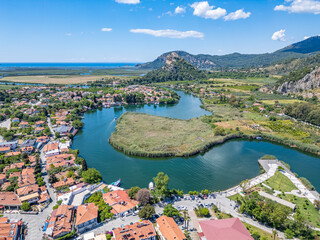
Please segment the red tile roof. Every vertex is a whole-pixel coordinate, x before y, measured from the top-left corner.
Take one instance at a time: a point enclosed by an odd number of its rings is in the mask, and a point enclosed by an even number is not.
[[[0,192],[0,205],[5,206],[21,206],[21,202],[16,194],[12,192]]]
[[[254,240],[251,236],[249,232],[246,228],[238,218],[229,218],[231,219],[212,220],[204,221],[200,221],[199,223],[201,227],[202,231],[204,235],[207,240]]]
[[[86,204],[85,204],[78,206],[77,211],[76,223],[75,225],[77,226],[81,224],[97,218],[98,216],[98,206],[95,205],[95,203],[88,203]]]
[[[187,239],[181,230],[173,219],[173,218],[162,215],[164,216],[159,217],[156,221],[158,225],[159,230],[164,238],[167,240],[182,240]]]
[[[137,240],[150,238],[152,236],[156,237],[156,235],[155,231],[151,222],[146,220],[144,220],[140,223],[138,222],[131,225],[128,225],[123,228],[117,228],[113,230],[115,240],[129,240],[127,239],[133,240]]]

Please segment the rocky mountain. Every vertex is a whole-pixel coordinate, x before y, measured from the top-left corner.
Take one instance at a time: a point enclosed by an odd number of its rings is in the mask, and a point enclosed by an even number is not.
[[[309,55],[320,51],[320,37],[312,37],[300,42],[291,45],[272,53],[256,54],[244,54],[236,53],[224,55],[213,55],[201,54],[195,55],[182,51],[174,51],[182,58],[196,67],[200,69],[224,68],[229,67],[241,68],[242,67],[259,67],[266,66],[280,62],[286,60],[296,58],[301,58],[309,56]],[[162,67],[165,65],[166,57],[173,52],[168,52],[163,54],[153,61],[151,62],[136,65],[136,67],[143,69],[157,69]]]
[[[285,94],[290,93],[298,93],[318,88],[320,87],[320,67],[318,67],[310,73],[304,76],[302,79],[298,80],[287,81],[278,86],[276,90],[279,93]]]
[[[163,60],[166,63],[161,68],[148,72],[146,75],[137,80],[142,83],[160,82],[171,81],[179,81],[198,80],[207,78],[206,72],[204,70],[200,70],[195,67],[182,58],[177,52],[172,52],[166,56]]]
[[[183,51],[173,51],[177,54],[182,58],[193,65],[194,66],[201,69],[210,69],[217,65],[205,57],[201,57],[201,55],[193,55]],[[168,52],[163,54],[156,59],[152,62],[141,64],[136,65],[137,67],[145,69],[155,69],[163,67],[165,65],[168,54],[169,56],[172,52]]]

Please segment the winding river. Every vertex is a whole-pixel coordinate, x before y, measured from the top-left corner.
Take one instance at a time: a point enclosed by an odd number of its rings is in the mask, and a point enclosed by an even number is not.
[[[116,122],[115,118],[119,118],[125,111],[130,111],[174,118],[187,119],[212,114],[200,107],[201,103],[199,99],[191,95],[178,91],[178,93],[181,97],[179,103],[171,106],[155,106],[151,105],[119,107],[107,109],[96,110],[85,113],[84,128],[75,136],[72,148],[80,150],[80,155],[86,159],[88,166],[98,169],[102,175],[105,182],[109,183],[121,178],[123,187],[128,188],[134,186],[147,187],[149,183],[158,172],[162,171],[169,175],[170,179],[170,187],[178,188],[185,191],[206,189],[215,190],[223,190],[236,185],[244,179],[252,178],[259,174],[258,158],[266,154],[271,154],[290,164],[293,171],[309,179],[314,186],[319,190],[320,188],[320,178],[318,172],[320,169],[320,159],[311,155],[301,152],[279,145],[267,142],[261,141],[233,140],[221,145],[216,146],[204,154],[188,158],[149,159],[127,156],[116,150],[107,142],[115,127]]]

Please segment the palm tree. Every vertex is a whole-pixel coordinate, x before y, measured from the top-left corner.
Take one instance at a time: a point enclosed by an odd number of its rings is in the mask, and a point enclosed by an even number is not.
[[[189,222],[191,219],[189,215],[187,210],[185,210],[183,211],[184,223],[185,228],[186,226],[187,232],[188,230]]]
[[[279,233],[275,230],[272,231],[273,239],[275,240],[278,234]]]

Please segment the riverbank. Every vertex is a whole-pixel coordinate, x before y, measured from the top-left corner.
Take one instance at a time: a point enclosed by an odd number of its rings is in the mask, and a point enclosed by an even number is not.
[[[128,156],[117,150],[106,141],[114,131],[117,122],[125,112],[145,113],[149,115],[178,119],[205,118],[204,114],[212,116],[210,113],[200,108],[200,99],[188,94],[178,91],[181,98],[178,104],[158,106],[148,105],[129,105],[119,108],[100,109],[87,112],[83,119],[85,126],[75,137],[72,148],[81,150],[80,155],[87,160],[88,166],[96,168],[101,172],[104,182],[111,182],[121,177],[125,188],[129,188],[133,186],[144,186],[160,171],[166,172],[172,180],[172,187],[186,191],[208,189],[216,191],[229,188],[248,178],[252,178],[258,174],[260,170],[255,160],[266,154],[272,154],[292,165],[293,169],[301,176],[307,177],[315,187],[319,188],[317,173],[312,169],[318,169],[319,161],[315,156],[302,151],[297,152],[289,145],[285,145],[263,136],[257,130],[254,135],[252,132],[237,131],[233,128],[235,135],[229,138],[208,145],[201,151],[195,152],[193,156],[187,156],[188,159],[171,156],[164,158],[157,157],[149,158]],[[262,141],[256,141],[256,136],[262,136]],[[225,179],[226,174],[230,177]],[[209,125],[208,129],[213,130]]]
[[[175,119],[138,113],[125,113],[119,118],[114,132],[109,139],[109,143],[116,149],[128,155],[151,158],[182,157],[188,157],[205,152],[216,145],[221,144],[233,139],[243,138],[244,139],[262,139],[294,148],[320,156],[320,148],[294,140],[286,139],[271,134],[263,133],[258,133],[246,134],[240,131],[235,131],[228,133],[224,136],[216,135],[210,125],[204,122],[202,118],[198,118],[187,120]]]
[[[187,157],[206,152],[210,148],[215,145],[220,144],[230,139],[240,137],[240,135],[232,134],[225,136],[216,135],[211,127],[200,118],[195,118],[188,120],[174,119],[166,117],[162,117],[139,113],[132,113],[126,112],[118,120],[114,131],[109,139],[109,143],[116,149],[123,152],[128,155],[153,158],[166,157]]]

